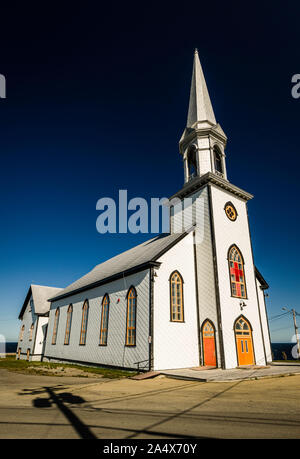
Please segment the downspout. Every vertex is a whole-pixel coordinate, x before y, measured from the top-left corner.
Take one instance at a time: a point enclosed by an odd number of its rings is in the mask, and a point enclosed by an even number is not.
[[[154,297],[154,269],[151,265],[149,272],[150,279],[149,286],[150,286],[149,291],[149,334],[148,338],[149,344],[149,361],[148,368],[150,372],[153,368],[153,328],[154,330],[153,323],[153,307],[154,301],[153,303]]]

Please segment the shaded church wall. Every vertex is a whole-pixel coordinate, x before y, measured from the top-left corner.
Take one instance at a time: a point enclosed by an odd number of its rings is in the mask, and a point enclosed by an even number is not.
[[[137,361],[149,360],[149,345],[148,341],[149,331],[149,269],[137,273],[109,283],[68,297],[54,302],[51,305],[44,361],[50,359],[76,361],[137,369]],[[137,296],[136,341],[136,346],[125,346],[127,307],[127,292],[132,285],[136,288]],[[110,298],[107,346],[99,346],[102,299],[106,292]],[[86,345],[79,345],[80,337],[83,303],[87,298],[89,302],[89,308],[86,341]],[[73,304],[73,310],[69,345],[64,344],[68,306]],[[55,311],[60,306],[60,314],[56,344],[52,345],[53,330]]]
[[[215,328],[216,355],[217,359],[217,366],[221,367],[221,358],[220,341],[218,321],[216,297],[215,276],[214,270],[213,253],[211,227],[208,188],[206,187],[193,195],[197,198],[202,198],[203,204],[200,208],[200,216],[199,220],[200,224],[196,230],[196,247],[197,269],[199,303],[200,325],[200,334],[201,332],[201,328],[206,319],[209,319],[213,324]],[[201,363],[203,364],[204,357],[203,350],[201,356],[202,358]]]
[[[30,349],[30,354],[32,354],[34,344],[35,340],[34,341],[38,319],[38,316],[35,314],[33,308],[30,312],[30,300],[32,300],[32,295],[26,307],[21,322],[20,320],[19,336],[17,350],[21,347],[21,352],[20,359],[26,359],[27,358],[26,354],[28,349]],[[20,342],[20,332],[22,325],[25,325],[23,336],[23,340]],[[32,340],[29,340],[30,334],[30,328],[33,322],[34,323],[34,327],[32,335]],[[30,360],[37,360],[33,359],[30,355]]]

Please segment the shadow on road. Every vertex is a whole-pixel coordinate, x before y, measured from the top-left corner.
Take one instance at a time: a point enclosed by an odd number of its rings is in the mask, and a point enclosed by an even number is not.
[[[38,397],[33,400],[33,406],[37,408],[48,408],[54,406],[58,407],[82,439],[95,439],[97,438],[85,424],[74,413],[66,404],[79,405],[85,403],[85,399],[79,396],[76,396],[71,393],[67,392],[60,393],[56,393],[55,390],[60,390],[64,388],[61,386],[57,386],[55,387],[43,387],[42,389],[34,390],[25,389],[21,395],[37,395],[43,393],[49,394],[47,398],[43,397]]]

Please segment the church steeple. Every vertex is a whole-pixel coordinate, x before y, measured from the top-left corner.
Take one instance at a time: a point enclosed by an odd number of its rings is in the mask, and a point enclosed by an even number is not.
[[[204,76],[197,49],[194,51],[194,59],[188,113],[187,124],[179,143],[179,148],[184,160],[185,183],[197,176],[201,176],[209,172],[214,173],[227,179],[225,159],[225,149],[227,138],[220,125],[217,123]]]
[[[198,50],[195,48],[194,56],[194,60],[190,96],[188,114],[187,123],[187,127],[190,128],[194,126],[198,122],[208,122],[215,126],[216,120],[207,87],[202,68],[198,54]]]

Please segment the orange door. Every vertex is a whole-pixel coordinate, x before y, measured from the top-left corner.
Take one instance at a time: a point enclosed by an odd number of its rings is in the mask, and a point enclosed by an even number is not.
[[[20,359],[21,348],[18,348],[18,359]]]
[[[210,321],[206,321],[203,326],[202,331],[203,343],[204,365],[207,366],[216,366],[216,358],[215,341],[215,337],[214,328],[211,322]]]
[[[27,359],[29,362],[30,353],[30,349],[27,349]]]
[[[237,351],[238,361],[238,366],[247,365],[251,365],[255,363],[254,358],[252,335],[251,329],[249,323],[244,318],[240,318],[235,325],[235,331]]]
[[[254,364],[253,351],[252,342],[251,337],[249,337],[243,336],[245,337],[237,338],[237,349],[238,355],[239,365],[250,365]]]

